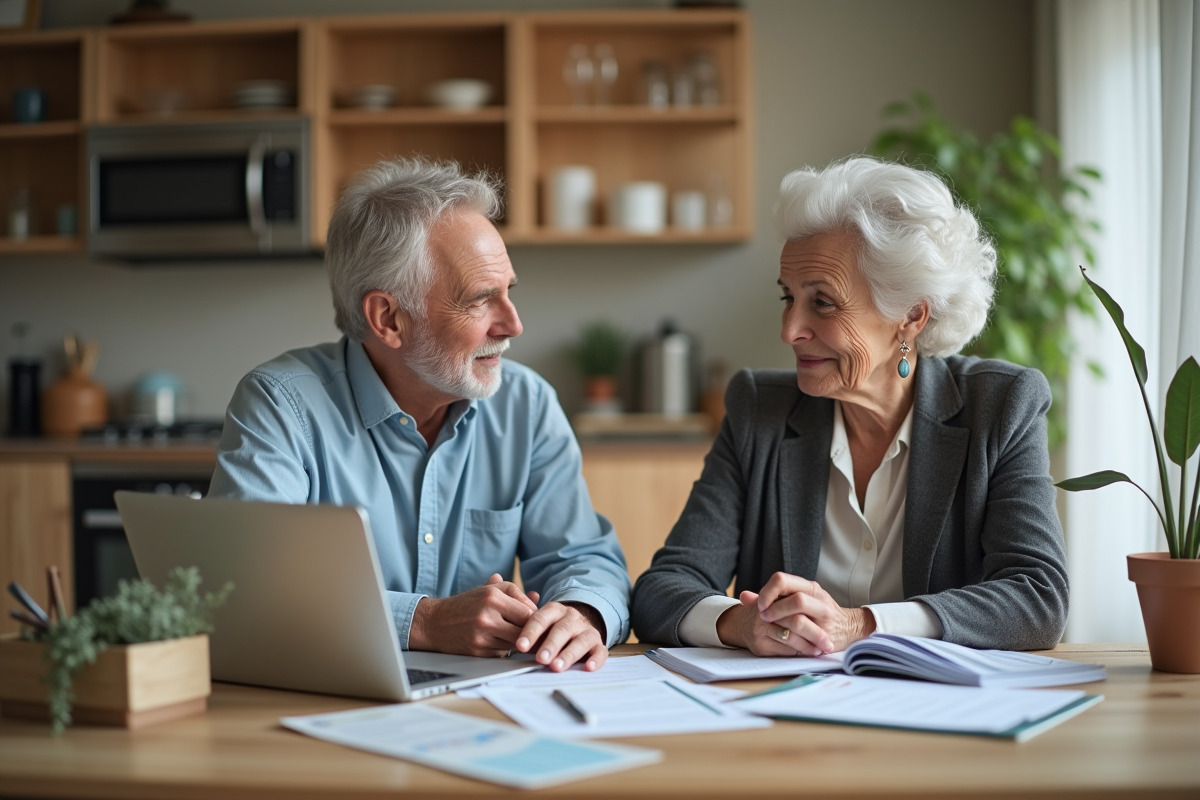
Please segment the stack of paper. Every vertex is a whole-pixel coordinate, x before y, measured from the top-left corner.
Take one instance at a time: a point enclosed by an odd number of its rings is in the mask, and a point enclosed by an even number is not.
[[[743,710],[778,719],[825,722],[1010,738],[1024,741],[1080,713],[1103,699],[1077,690],[984,688],[916,682],[907,680],[839,675],[813,675],[799,677],[779,687],[733,702]]]
[[[729,680],[783,677],[790,677],[802,674],[842,669],[841,654],[834,654],[818,658],[802,657],[761,657],[744,650],[698,647],[665,647],[651,650],[646,653],[648,657],[665,667],[700,683]]]
[[[749,713],[726,701],[744,693],[733,690],[698,686],[673,678],[666,680],[641,680],[622,683],[600,683],[556,689],[540,689],[484,686],[481,693],[490,703],[517,723],[545,735],[567,738],[624,737],[736,730],[769,727],[770,720]]]

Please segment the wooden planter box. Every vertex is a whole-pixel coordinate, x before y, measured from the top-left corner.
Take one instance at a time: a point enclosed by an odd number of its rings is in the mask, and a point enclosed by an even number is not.
[[[76,674],[73,681],[75,697],[72,707],[73,722],[79,724],[109,725],[136,728],[205,711],[211,688],[207,634],[179,639],[110,647],[99,655],[96,662]],[[44,656],[45,644],[0,636],[0,714],[7,717],[48,720],[49,685],[43,680],[49,668]]]

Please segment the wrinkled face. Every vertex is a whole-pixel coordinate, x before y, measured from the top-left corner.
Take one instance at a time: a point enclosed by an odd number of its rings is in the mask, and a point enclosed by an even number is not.
[[[779,281],[783,303],[781,339],[793,349],[796,359],[798,387],[807,394],[843,400],[853,400],[894,377],[899,345],[899,325],[884,319],[874,307],[866,281],[857,268],[857,240],[848,232],[832,232],[788,241],[781,252]]]
[[[508,293],[517,280],[503,242],[491,222],[478,213],[464,211],[449,213],[435,225],[430,237],[430,251],[437,277],[427,300],[425,319],[418,322],[412,337],[408,358],[408,365],[435,389],[456,399],[487,398],[499,388],[501,376],[501,355],[508,347],[509,339],[520,334],[523,328]]]

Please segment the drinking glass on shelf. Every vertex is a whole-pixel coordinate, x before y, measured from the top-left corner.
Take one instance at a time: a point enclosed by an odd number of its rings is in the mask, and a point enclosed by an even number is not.
[[[661,62],[651,61],[643,64],[643,101],[652,108],[664,108],[668,106],[670,101],[670,89],[665,66]]]
[[[719,173],[714,172],[709,175],[708,209],[709,225],[715,228],[723,228],[731,226],[734,220],[734,213],[732,199],[727,188],[724,177]]]
[[[563,76],[571,91],[572,104],[576,106],[588,105],[589,86],[593,83],[595,70],[586,45],[577,43],[570,45],[563,69]]]
[[[675,107],[686,108],[693,105],[694,95],[694,85],[692,73],[686,65],[675,70],[673,78],[672,91],[672,103]]]
[[[594,47],[594,56],[596,68],[594,101],[596,105],[601,106],[608,105],[611,101],[611,88],[618,76],[619,66],[612,45],[601,43]]]
[[[706,52],[698,52],[692,56],[690,65],[695,85],[696,98],[700,105],[707,106],[715,106],[720,105],[721,99],[717,67],[711,54]]]

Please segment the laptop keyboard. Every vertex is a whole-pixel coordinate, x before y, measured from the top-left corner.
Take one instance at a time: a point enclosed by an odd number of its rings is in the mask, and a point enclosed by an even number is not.
[[[455,673],[449,673],[433,670],[414,668],[406,668],[409,684],[418,684],[456,677]]]

